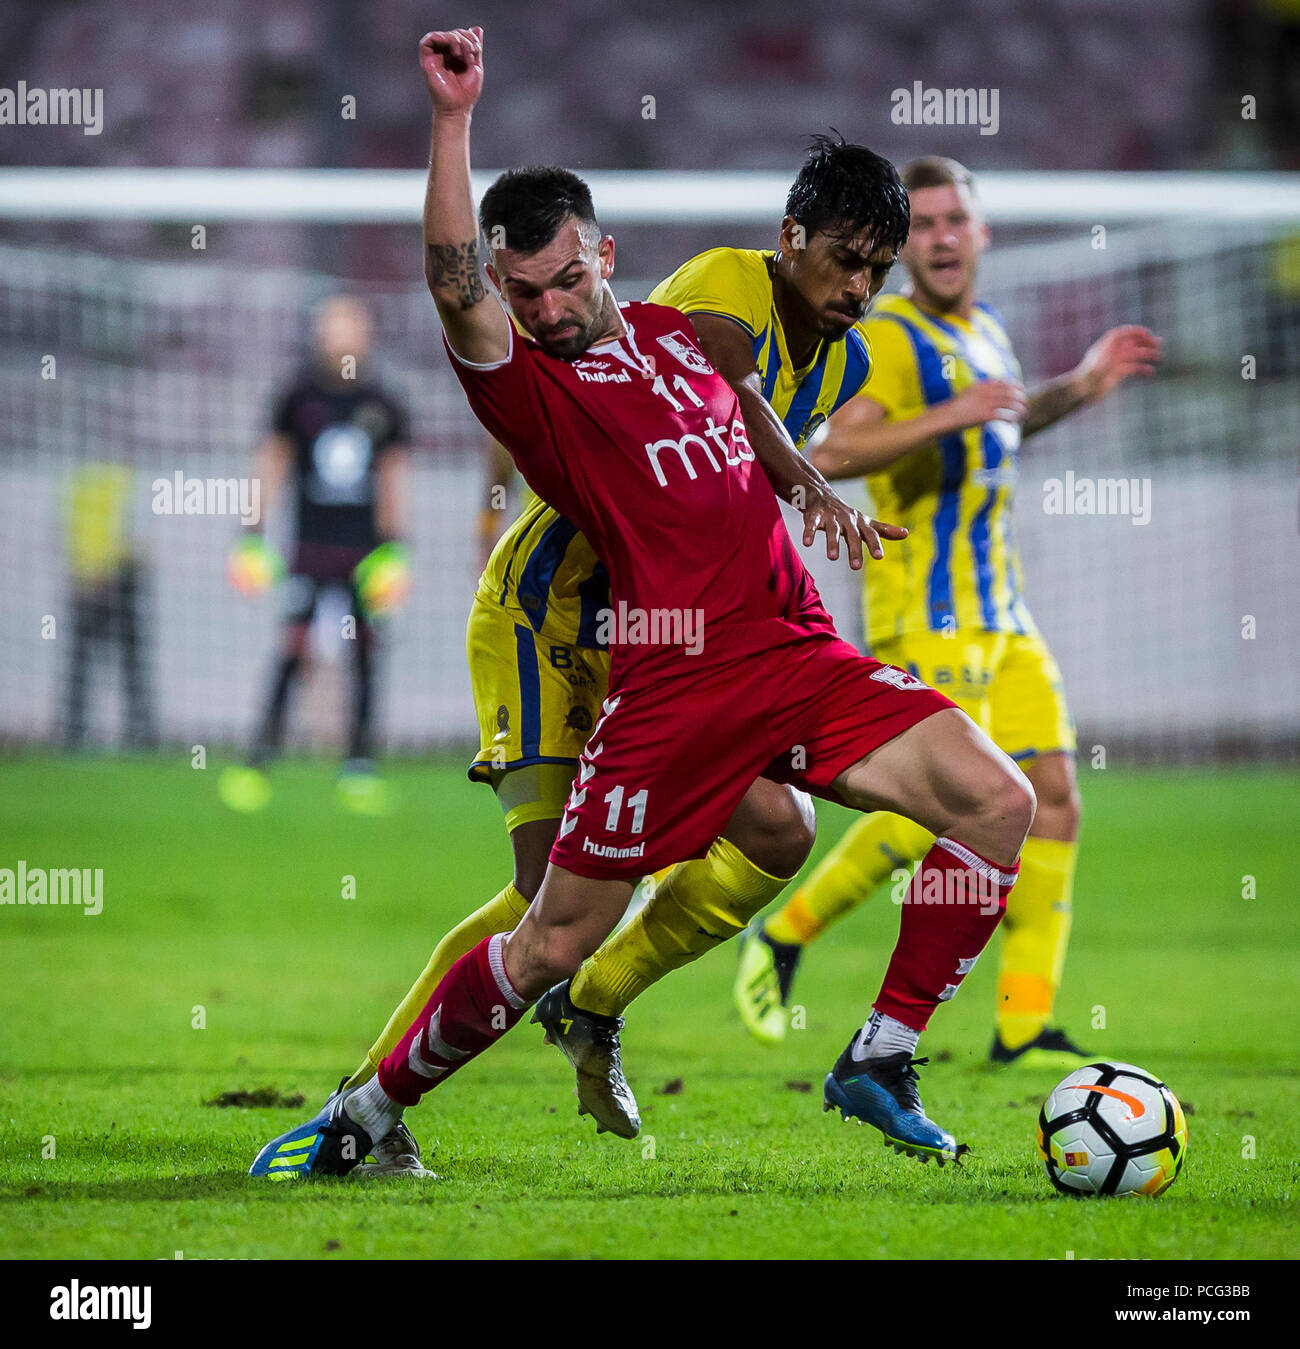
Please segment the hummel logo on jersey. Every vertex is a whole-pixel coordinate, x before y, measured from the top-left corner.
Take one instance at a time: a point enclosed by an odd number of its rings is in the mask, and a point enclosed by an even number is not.
[[[697,454],[701,451],[716,474],[726,471],[717,459],[706,435],[721,452],[726,464],[733,466],[755,459],[755,455],[749,444],[743,423],[738,417],[731,422],[729,439],[728,428],[716,424],[710,415],[703,436],[689,432],[678,440],[666,439],[644,445],[659,484],[667,488],[668,481],[659,457],[668,450],[676,452],[689,480],[694,481],[698,476],[692,457],[692,450]]]
[[[589,361],[574,361],[573,367],[580,380],[585,382],[608,383],[632,383],[632,374],[626,370],[606,370],[600,363]]]
[[[690,371],[697,374],[706,375],[714,373],[713,369],[703,354],[682,331],[677,330],[671,333],[657,338],[658,343],[662,346]]]
[[[614,845],[593,843],[590,838],[583,838],[583,851],[598,857],[614,859],[624,859],[639,858],[644,855],[645,845],[644,841],[632,846],[620,847]]]

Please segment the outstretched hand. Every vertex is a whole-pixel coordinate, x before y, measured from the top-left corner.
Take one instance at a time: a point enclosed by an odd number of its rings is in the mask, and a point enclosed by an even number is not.
[[[817,532],[825,532],[827,556],[832,562],[839,559],[841,537],[847,548],[851,568],[858,571],[863,565],[863,545],[872,558],[879,560],[884,556],[881,538],[896,541],[907,538],[908,530],[904,527],[870,519],[847,503],[832,491],[818,489],[809,492],[801,508],[804,519],[803,543],[805,547],[813,545]]]
[[[1122,325],[1109,330],[1088,349],[1078,367],[1078,376],[1088,398],[1101,398],[1130,377],[1150,377],[1161,355],[1162,341],[1146,328],[1135,325]]]

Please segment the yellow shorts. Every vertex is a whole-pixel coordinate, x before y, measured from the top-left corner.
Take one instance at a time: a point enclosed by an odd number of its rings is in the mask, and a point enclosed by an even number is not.
[[[609,689],[609,652],[556,643],[520,623],[504,608],[475,597],[467,629],[467,654],[480,737],[480,748],[468,770],[471,780],[491,783],[502,797],[511,829],[528,818],[560,818],[579,756],[600,714],[600,706]],[[567,772],[545,770],[519,775],[515,783],[534,783],[540,796],[532,803],[513,800],[519,792],[502,792],[501,779],[522,769],[547,765],[565,765]]]
[[[870,654],[883,661],[901,666],[952,699],[1013,759],[1021,764],[1048,753],[1076,751],[1075,728],[1066,703],[1059,668],[1040,635],[971,632],[959,629],[951,633],[917,632],[877,644]]]

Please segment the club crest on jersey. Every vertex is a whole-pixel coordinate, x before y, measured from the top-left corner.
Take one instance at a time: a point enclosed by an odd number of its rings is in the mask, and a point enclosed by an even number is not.
[[[884,665],[869,676],[872,680],[887,684],[904,691],[920,690],[928,687],[922,680],[906,671],[891,665]]]
[[[566,727],[586,733],[592,730],[593,723],[590,713],[587,708],[580,705],[574,705],[569,711],[566,718]]]
[[[705,376],[715,372],[703,354],[683,332],[678,330],[657,338],[658,343],[663,347],[691,372]]]

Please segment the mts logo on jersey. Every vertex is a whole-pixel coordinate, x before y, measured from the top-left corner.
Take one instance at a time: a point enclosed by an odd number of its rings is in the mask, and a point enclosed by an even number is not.
[[[644,444],[659,486],[667,488],[668,480],[660,461],[662,455],[674,450],[690,481],[699,477],[694,463],[701,453],[716,474],[725,471],[715,455],[710,439],[721,453],[725,464],[735,466],[754,459],[755,455],[749,444],[743,422],[739,417],[732,420],[730,427],[718,426],[710,415],[703,435],[689,433],[678,439],[666,439]]]

